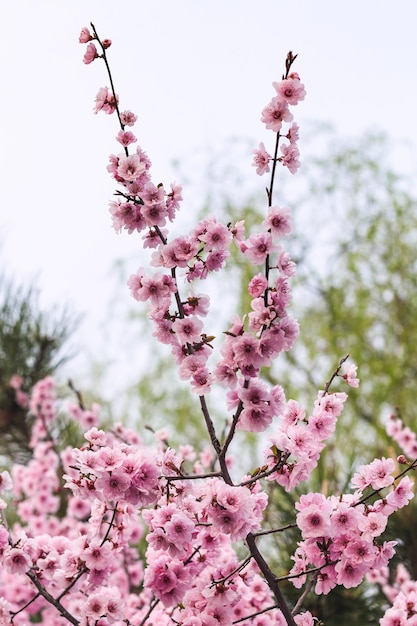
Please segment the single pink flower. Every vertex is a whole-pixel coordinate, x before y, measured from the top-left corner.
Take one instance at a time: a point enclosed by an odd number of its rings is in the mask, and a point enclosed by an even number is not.
[[[276,95],[271,101],[262,111],[261,121],[265,123],[267,129],[271,129],[275,132],[279,132],[282,126],[283,121],[288,122],[292,121],[293,117],[289,110],[287,102]]]
[[[89,64],[93,62],[99,56],[96,47],[93,43],[89,43],[87,46],[86,51],[83,58],[83,62],[86,64]]]
[[[377,490],[392,484],[394,480],[392,473],[395,469],[394,459],[382,457],[382,459],[376,459],[369,464],[368,469],[369,473],[370,485],[373,489]]]
[[[103,589],[103,591],[99,591],[89,596],[85,604],[84,610],[85,616],[90,617],[95,620],[97,620],[102,616],[106,615],[107,604],[107,600],[106,593]]]
[[[330,521],[331,505],[322,494],[314,494],[319,497],[319,503],[315,502],[307,506],[303,506],[303,499],[302,497],[296,507],[299,509],[296,520],[297,524],[301,531],[304,539],[320,537],[327,537],[330,533]]]
[[[272,159],[272,157],[266,150],[263,142],[261,142],[258,149],[253,150],[253,156],[254,154],[252,165],[254,167],[256,167],[256,172],[259,176],[270,171],[269,163]]]
[[[299,128],[298,124],[294,122],[291,125],[286,136],[287,139],[289,140],[290,144],[294,144],[298,142],[299,138]]]
[[[182,319],[176,319],[173,323],[172,328],[177,335],[179,341],[183,344],[188,343],[186,342],[192,343],[200,340],[203,327],[203,323],[198,317],[194,316],[190,316]]]
[[[27,572],[30,568],[32,564],[31,560],[29,556],[25,550],[21,548],[11,548],[5,552],[3,559],[4,564],[8,572],[12,574],[23,574]]]
[[[250,280],[248,288],[249,293],[253,298],[257,298],[263,295],[268,286],[268,282],[263,274],[259,273]]]
[[[343,372],[342,376],[345,380],[348,385],[352,387],[358,387],[360,382],[358,378],[356,376],[357,370],[357,366],[353,364],[348,364],[344,363],[343,366]]]
[[[114,501],[124,498],[125,492],[129,489],[131,482],[130,478],[120,469],[110,473],[106,473],[95,481],[95,487],[98,492],[102,492],[105,498]]]
[[[343,585],[346,589],[358,586],[362,581],[367,569],[366,565],[362,563],[354,563],[342,557],[342,560],[337,563],[335,567],[337,574],[337,580],[338,584]]]
[[[301,164],[299,160],[300,153],[296,145],[291,143],[288,145],[283,145],[281,148],[282,155],[279,159],[284,166],[287,167],[292,174],[295,174],[299,168]]]
[[[81,30],[81,32],[79,38],[79,43],[87,43],[93,39],[93,38],[88,28],[84,27]]]
[[[273,82],[273,86],[277,92],[278,96],[286,101],[291,105],[296,105],[300,101],[304,100],[306,93],[304,86],[300,81],[298,77],[290,78],[290,77],[279,82]]]
[[[262,223],[263,227],[270,230],[273,236],[282,237],[291,232],[292,228],[291,212],[289,208],[274,206],[269,209],[267,217]]]
[[[80,554],[80,559],[84,561],[86,566],[91,570],[102,570],[108,567],[109,562],[112,557],[112,547],[108,542],[101,545],[101,541],[95,540],[88,544],[88,545]]]
[[[386,498],[388,503],[396,509],[402,508],[414,497],[413,488],[414,484],[412,480],[408,476],[404,476],[392,492]]]
[[[249,258],[254,265],[259,265],[264,263],[268,255],[275,251],[275,247],[272,238],[271,233],[266,233],[263,232],[251,235],[248,239],[240,243],[240,249],[247,258]]]
[[[119,143],[123,146],[126,147],[132,143],[136,142],[137,140],[134,134],[130,131],[124,131],[120,130],[116,138]]]
[[[145,170],[145,164],[141,162],[140,158],[138,154],[133,154],[128,156],[122,155],[119,156],[117,171],[118,176],[125,180],[133,180],[139,177]]]
[[[121,123],[122,121],[123,126],[133,126],[137,120],[137,117],[133,112],[129,111],[124,111],[120,113]]]

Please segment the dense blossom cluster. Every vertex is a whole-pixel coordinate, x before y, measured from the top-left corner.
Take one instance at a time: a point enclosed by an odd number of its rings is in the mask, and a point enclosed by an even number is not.
[[[384,568],[373,576],[372,580],[380,584],[384,593],[388,600],[392,605],[386,612],[380,622],[380,626],[417,626],[417,581],[411,579],[410,574],[402,564],[398,564],[394,578],[390,583],[388,568]]]
[[[407,475],[383,498],[376,500],[370,505],[365,502],[363,490],[370,488],[377,491],[391,485],[394,481],[393,477],[394,463],[392,459],[376,459],[371,464],[362,467],[352,480],[354,486],[361,484],[354,494],[326,497],[321,494],[302,495],[296,506],[297,512],[297,526],[301,529],[302,539],[294,557],[295,564],[291,573],[299,575],[311,566],[320,569],[314,591],[318,594],[327,593],[338,584],[347,588],[355,587],[362,581],[365,574],[385,568],[394,554],[395,541],[385,542],[378,546],[376,540],[385,530],[389,515],[406,505],[413,496],[412,483]],[[305,581],[305,576],[301,576],[293,583],[300,587]]]
[[[211,445],[200,452],[185,444],[177,452],[169,447],[164,437],[156,437],[152,447],[146,446],[136,433],[117,424],[109,431],[101,430],[99,406],[86,409],[81,403],[59,404],[53,379],[40,380],[27,399],[16,377],[11,385],[22,407],[27,404],[33,421],[31,462],[0,473],[0,624],[24,626],[33,621],[50,626],[151,626],[228,626],[241,622],[258,626],[313,626],[315,618],[298,603],[292,609],[282,595],[280,581],[255,542],[261,534],[276,532],[263,519],[269,501],[264,485],[276,483],[290,491],[309,478],[347,400],[346,393],[329,389],[336,376],[352,387],[357,387],[356,367],[342,359],[328,384],[320,391],[310,415],[297,401],[286,398],[282,386],[267,384],[260,371],[293,346],[299,327],[288,311],[295,266],[281,243],[292,227],[290,208],[276,205],[271,195],[278,162],[294,174],[299,167],[298,128],[291,109],[305,98],[305,88],[292,68],[295,57],[289,52],[283,79],[272,84],[276,94],[262,111],[261,120],[276,138],[273,157],[261,142],[252,162],[260,176],[272,171],[264,220],[256,232],[246,234],[244,221],[224,225],[213,216],[200,221],[189,233],[170,239],[169,227],[182,201],[181,187],[173,182],[169,189],[152,181],[150,160],[131,130],[138,118],[130,110],[120,111],[118,95],[109,87],[99,89],[93,111],[117,115],[121,127],[115,138],[123,151],[111,155],[108,170],[119,186],[116,199],[109,206],[115,232],[142,233],[143,246],[151,251],[150,269],[140,267],[127,281],[134,299],[148,304],[155,339],[170,346],[180,377],[199,398]],[[311,580],[317,594],[327,594],[334,586],[355,587],[366,577],[381,583],[392,604],[380,625],[414,624],[416,588],[405,572],[399,572],[394,585],[388,585],[387,568],[396,542],[378,541],[391,514],[412,498],[412,483],[406,472],[416,464],[403,459],[408,469],[395,477],[396,463],[390,458],[377,459],[359,468],[352,481],[353,493],[327,496],[316,492],[300,496],[293,519],[301,535],[288,576],[297,589]],[[234,318],[219,349],[204,324],[210,305],[209,297],[196,291],[194,286],[225,266],[232,245],[255,266],[248,288],[251,299],[251,312]],[[243,475],[240,466],[233,467],[229,448],[238,431],[265,432],[262,465]],[[59,411],[85,431],[81,447],[60,449],[55,436]],[[205,400],[216,383],[225,388],[228,425],[220,437]],[[83,27],[79,41],[86,45],[85,64],[104,57],[112,42]],[[416,456],[416,440],[398,419],[388,429],[407,455]],[[11,490],[18,520],[8,526],[5,513]]]

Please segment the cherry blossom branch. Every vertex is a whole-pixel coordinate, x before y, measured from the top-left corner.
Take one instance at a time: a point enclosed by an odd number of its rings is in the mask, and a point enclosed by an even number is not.
[[[232,622],[233,626],[235,624],[239,624],[253,618],[271,611],[280,607],[276,604],[275,604],[262,609],[257,611],[257,612],[238,619]]]
[[[178,476],[162,476],[169,482],[167,483],[182,480],[198,480],[215,477],[221,477],[223,473],[219,471],[217,472],[209,472],[202,474],[184,474],[180,472]]]
[[[374,497],[375,495],[379,495],[383,490],[387,488],[388,484],[378,489],[373,489],[370,493],[363,497],[352,505],[354,507],[363,504]],[[394,482],[398,480],[412,470],[417,469],[417,459],[409,464],[402,472],[393,477]]]
[[[295,523],[291,523],[279,528],[260,531],[253,533],[254,536],[257,537],[283,532],[289,529],[293,528],[297,528],[297,524]]]
[[[292,610],[292,614],[295,615],[299,612],[305,600],[310,593],[315,583],[316,577],[313,577],[306,586],[302,594],[298,599],[295,605]]]
[[[57,597],[57,601],[59,601],[70,592],[70,591],[75,585],[82,576],[88,571],[86,566],[82,565],[77,573],[72,580]]]
[[[57,598],[58,602],[63,597],[69,593],[69,592],[75,585],[82,576],[87,573],[88,569],[85,565],[82,565],[80,569],[74,577],[72,581],[64,589],[61,593]],[[111,520],[108,523],[108,527],[104,536],[100,544],[102,546],[108,539],[115,517],[117,510],[117,503],[116,503]]]
[[[239,565],[226,576],[218,580],[213,580],[210,586],[214,586],[218,584],[223,584],[228,580],[232,578],[238,573],[242,571],[250,562],[252,558],[253,557],[249,556],[244,559]]]
[[[219,460],[222,470],[223,476],[228,476],[231,483],[230,475],[226,466],[224,462],[220,461],[221,450],[221,446],[216,433],[213,421],[210,415],[205,397],[206,396],[199,396],[200,404],[205,421],[206,425],[210,438],[212,444],[214,449],[219,456]]]
[[[272,592],[276,599],[278,606],[282,612],[287,622],[288,626],[296,626],[296,623],[281,590],[278,578],[273,573],[268,564],[259,550],[256,544],[256,537],[251,533],[249,533],[246,538],[246,542],[253,557],[266,580]]]
[[[268,200],[268,206],[271,207],[273,202],[273,193],[274,183],[276,171],[276,167],[278,160],[278,151],[281,134],[277,132],[273,159],[272,160],[272,167],[269,188],[266,189]],[[291,50],[289,51],[285,62],[286,68],[285,74],[282,77],[283,80],[287,79],[289,75],[292,65],[296,59],[298,55],[294,55]],[[266,278],[268,278],[269,268],[269,254],[268,257],[268,265],[266,269]]]
[[[18,610],[11,613],[13,618],[17,615],[22,612],[34,602],[37,598],[41,597],[41,594],[42,593],[38,592],[27,602],[20,608]]]
[[[61,603],[58,599],[55,598],[51,595],[37,578],[35,574],[31,570],[25,573],[38,590],[39,594],[50,604],[55,607],[62,617],[64,617],[68,621],[75,626],[79,626],[80,622],[72,615],[69,612]]]
[[[245,480],[238,484],[241,486],[248,486],[256,482],[273,474],[282,468],[282,467],[286,462],[291,455],[288,453],[282,453],[279,460],[269,469],[265,469],[261,468],[261,470],[255,472],[252,478]]]
[[[68,379],[67,383],[69,388],[73,391],[77,399],[78,405],[80,409],[85,410],[85,405],[82,396],[81,392],[75,387],[72,380]]]
[[[148,619],[154,610],[158,605],[160,603],[159,599],[154,597],[150,603],[149,609],[148,610],[144,617],[138,625],[139,626],[144,626],[146,623]]]
[[[326,384],[322,395],[323,397],[328,394],[331,385],[336,378],[339,374],[341,370],[343,365],[347,360],[349,358],[349,354],[348,354],[342,358],[339,362],[338,366],[331,376],[329,380]]]
[[[319,566],[311,568],[308,568],[295,574],[291,574],[283,576],[278,577],[279,582],[298,578],[319,572],[329,566],[337,564],[341,559],[336,559],[332,561],[327,561],[323,564]]]
[[[101,56],[105,64],[109,79],[112,92],[114,99],[114,104],[113,106],[116,111],[118,118],[121,130],[124,130],[125,127],[122,121],[118,104],[118,101],[110,68],[107,57],[106,50],[105,40],[101,40],[98,35],[94,25],[90,22],[91,27],[93,31],[93,36],[97,41],[100,46],[102,52]],[[125,154],[128,155],[128,148],[124,146]]]
[[[93,24],[91,23],[93,31],[93,36],[99,44],[102,52],[101,56],[104,60],[110,83],[114,104],[114,108],[117,113],[121,129],[125,129],[122,121],[118,104],[118,98],[115,89],[111,71],[106,54],[106,45],[99,37]],[[217,454],[220,454],[221,448],[220,443],[216,434],[214,424],[209,412],[207,404],[204,396],[200,394],[199,399],[201,408],[211,442]],[[177,287],[175,294],[175,298],[178,310],[179,318],[184,319],[185,315],[181,299],[179,293],[178,284],[176,276],[176,268],[171,268],[171,275]],[[153,225],[163,245],[167,245],[167,240],[162,233],[158,225]],[[224,475],[230,477],[225,463],[222,459],[221,464]],[[131,201],[136,202],[135,198],[119,192],[118,193]],[[188,351],[190,355],[194,352],[192,348],[188,343]],[[129,154],[127,147],[125,145],[125,155]]]

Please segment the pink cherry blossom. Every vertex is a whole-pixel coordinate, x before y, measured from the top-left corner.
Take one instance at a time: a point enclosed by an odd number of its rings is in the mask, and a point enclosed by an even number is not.
[[[359,387],[359,380],[356,376],[357,371],[357,367],[355,364],[351,364],[343,363],[343,372],[342,376],[345,380],[348,385],[352,387]]]
[[[304,100],[306,93],[304,86],[301,82],[299,78],[292,78],[290,77],[279,82],[274,82],[273,85],[277,92],[278,96],[285,100],[291,105],[296,105],[300,101]]]
[[[298,142],[299,138],[299,127],[297,123],[293,122],[290,127],[286,136],[287,139],[289,140],[290,144],[295,144]]]
[[[134,134],[130,131],[124,131],[120,130],[116,138],[119,143],[123,146],[126,147],[132,143],[136,142],[137,140]]]
[[[393,460],[394,459],[382,457],[381,459],[376,459],[369,464],[368,468],[370,484],[372,488],[377,490],[392,484],[394,480],[393,476],[391,475],[395,468],[395,464]]]
[[[92,36],[88,28],[84,27],[81,30],[81,32],[79,38],[79,43],[87,43],[92,40]]]
[[[125,126],[133,126],[137,120],[137,116],[132,112],[130,111],[122,111],[120,114],[121,121],[124,127]]]
[[[297,524],[302,532],[303,538],[319,537],[323,537],[329,534],[330,530],[330,508],[324,497],[320,500],[320,509],[316,503],[301,508],[297,516]]]
[[[279,159],[283,166],[287,167],[292,174],[295,174],[298,170],[301,164],[299,160],[300,153],[297,147],[293,142],[288,145],[281,146],[281,151],[282,155]]]
[[[289,208],[285,207],[282,208],[275,206],[269,209],[267,218],[264,220],[263,225],[266,229],[270,229],[272,235],[278,237],[282,237],[286,235],[291,232],[292,228],[291,212]]]
[[[335,567],[337,574],[337,580],[338,584],[342,584],[347,589],[358,586],[362,581],[367,568],[365,564],[361,563],[354,563],[348,559],[342,558],[342,560],[337,563]]]
[[[120,178],[131,181],[137,178],[144,172],[146,168],[144,163],[140,159],[139,154],[134,154],[127,156],[123,155],[119,155],[118,165],[117,169],[117,173]]]
[[[8,572],[12,574],[21,574],[25,573],[29,570],[32,565],[31,560],[28,553],[22,548],[11,548],[7,550],[6,549],[3,559],[4,564]]]
[[[275,248],[274,247],[272,237],[270,233],[262,233],[255,234],[251,236],[245,241],[240,243],[240,249],[251,261],[254,265],[258,265],[264,263],[267,256],[273,252]]]
[[[89,64],[93,62],[99,56],[96,47],[93,43],[89,43],[87,46],[84,56],[83,60],[85,64]]]
[[[314,626],[315,624],[315,620],[312,615],[310,611],[305,611],[307,612],[299,613],[300,614],[294,616],[294,621],[296,622],[297,626]]]
[[[178,338],[181,343],[194,342],[200,340],[203,326],[203,322],[199,318],[195,316],[190,316],[183,319],[179,319],[175,320],[172,326],[172,329],[176,334]]]
[[[252,166],[256,167],[256,172],[259,176],[270,171],[269,163],[272,159],[272,157],[266,150],[263,142],[261,142],[258,149],[253,150],[254,159],[253,159]]]
[[[387,499],[388,504],[392,506],[395,510],[404,507],[414,496],[413,488],[414,484],[408,476],[404,476],[392,492],[388,494]]]
[[[287,102],[276,95],[271,101],[262,111],[261,121],[265,124],[267,129],[271,129],[275,132],[279,132],[283,122],[292,122],[293,116],[289,110]]]
[[[92,570],[100,570],[105,569],[108,565],[109,561],[112,557],[112,546],[108,543],[101,544],[98,540],[92,542],[80,553],[80,557],[85,563],[88,568]]]
[[[260,296],[264,293],[268,286],[268,282],[263,274],[258,274],[252,278],[249,283],[248,290],[250,294],[254,299]]]
[[[100,88],[96,96],[95,101],[94,112],[97,114],[100,110],[108,114],[112,114],[116,110],[116,106],[118,102],[118,96],[114,97],[112,92],[110,92],[108,88],[104,87],[105,88]]]

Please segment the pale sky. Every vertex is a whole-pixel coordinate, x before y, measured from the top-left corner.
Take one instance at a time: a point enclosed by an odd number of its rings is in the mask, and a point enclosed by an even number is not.
[[[135,111],[140,119],[133,132],[152,160],[155,182],[170,183],[176,175],[172,163],[177,159],[193,163],[193,154],[204,154],[205,150],[226,151],[230,137],[253,141],[253,147],[266,138],[259,113],[273,95],[272,82],[281,78],[285,56],[290,49],[299,54],[295,65],[308,93],[296,112],[300,130],[311,121],[332,123],[343,136],[354,137],[371,128],[385,131],[395,139],[408,140],[417,147],[417,37],[417,3],[413,0],[385,1],[299,0],[292,2],[277,0],[128,0],[121,3],[105,0],[73,0],[69,2],[20,0],[12,3],[1,0],[0,41],[1,96],[0,101],[2,197],[0,215],[1,261],[19,281],[37,276],[44,304],[65,300],[87,315],[80,335],[88,348],[100,352],[89,339],[102,340],[95,327],[104,314],[111,292],[109,274],[115,259],[129,257],[129,272],[137,269],[134,254],[141,242],[125,235],[116,236],[111,227],[107,207],[115,186],[106,171],[108,154],[119,151],[114,138],[118,130],[115,117],[93,115],[92,108],[97,89],[107,84],[104,65],[96,61],[88,67],[81,63],[85,48],[78,43],[79,30],[93,21],[100,35],[114,40],[109,57],[122,108]],[[255,189],[266,186],[252,169],[250,148],[244,159],[235,164]],[[192,218],[204,202],[204,195],[188,194],[185,185],[183,211]],[[405,168],[416,172],[416,162],[402,163]],[[191,182],[199,175],[191,169],[187,173]],[[131,301],[126,289],[126,306]]]

